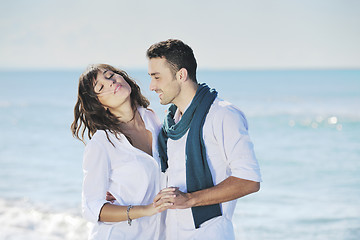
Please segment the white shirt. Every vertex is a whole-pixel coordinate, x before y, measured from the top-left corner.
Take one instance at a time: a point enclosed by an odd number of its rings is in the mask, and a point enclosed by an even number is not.
[[[233,105],[218,98],[216,98],[209,110],[203,126],[203,138],[205,143],[208,163],[215,186],[230,176],[236,177],[257,182],[261,181],[260,169],[253,150],[253,145],[248,134],[248,128],[247,121],[243,113]],[[222,211],[222,216],[211,219],[205,222],[197,229],[195,229],[191,208],[185,209],[171,209],[167,210],[166,219],[166,238],[171,240],[176,239],[208,239],[225,240],[234,239],[234,234],[232,222],[231,223],[236,204],[236,200],[220,204]],[[168,153],[167,185],[179,187],[179,191],[187,192],[186,183],[185,149],[188,132],[181,139],[173,141],[169,138],[167,143]],[[174,118],[176,122],[181,118],[178,110]]]
[[[84,152],[83,165],[84,176],[83,180],[82,205],[83,216],[94,224],[90,234],[89,239],[99,239],[103,240],[108,239],[158,239],[160,232],[160,214],[133,220],[130,227],[126,221],[113,223],[106,223],[98,221],[101,208],[107,201],[104,199],[108,190],[117,200],[115,204],[127,206],[130,205],[146,205],[152,203],[154,198],[160,189],[160,166],[158,158],[154,158],[142,151],[132,146],[128,141],[124,135],[120,134],[120,140],[112,134],[108,132],[110,139],[115,147],[108,141],[105,131],[98,130],[94,135],[87,145]],[[157,145],[157,139],[161,124],[156,116],[152,111],[139,107],[138,110],[145,124],[146,129],[152,133],[152,146],[153,156],[158,156]]]

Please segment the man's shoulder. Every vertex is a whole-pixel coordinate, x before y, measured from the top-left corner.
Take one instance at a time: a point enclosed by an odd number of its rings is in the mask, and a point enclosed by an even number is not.
[[[227,101],[220,98],[216,98],[213,103],[210,109],[206,119],[206,122],[211,122],[215,124],[216,125],[220,125],[223,123],[234,124],[238,124],[243,123],[241,124],[247,127],[247,120],[245,114],[235,105],[230,102]]]
[[[243,115],[243,112],[236,106],[232,103],[217,97],[214,101],[209,111],[209,113],[211,112],[214,114],[239,114]]]

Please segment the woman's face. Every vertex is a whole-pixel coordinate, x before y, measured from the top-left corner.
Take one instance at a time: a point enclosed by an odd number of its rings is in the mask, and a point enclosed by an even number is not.
[[[130,100],[131,88],[129,84],[125,80],[122,76],[110,70],[104,69],[100,69],[97,76],[96,80],[94,82],[94,90],[98,95],[99,102],[106,108],[109,108],[110,111],[114,110],[122,106],[126,102],[130,104]]]

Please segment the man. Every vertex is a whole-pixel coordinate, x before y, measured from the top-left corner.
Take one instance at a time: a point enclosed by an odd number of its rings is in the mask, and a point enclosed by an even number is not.
[[[156,205],[165,201],[173,203],[172,209],[167,210],[166,217],[166,239],[234,239],[234,233],[232,219],[237,199],[259,190],[261,179],[260,170],[253,149],[253,145],[248,134],[247,120],[242,112],[232,104],[217,98],[217,92],[206,85],[197,83],[196,74],[197,63],[191,48],[179,40],[171,39],[154,44],[148,49],[147,54],[149,61],[148,72],[151,77],[150,90],[154,91],[159,95],[160,103],[164,105],[171,104],[159,137],[159,150],[162,167],[167,179],[166,188],[159,193],[155,200]]]

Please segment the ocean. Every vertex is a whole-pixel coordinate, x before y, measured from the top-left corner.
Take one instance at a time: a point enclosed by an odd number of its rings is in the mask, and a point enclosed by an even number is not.
[[[360,240],[360,70],[217,71],[199,70],[198,81],[217,89],[220,97],[237,105],[246,114],[249,124],[249,132],[254,144],[263,179],[260,192],[239,199],[233,220],[237,239],[246,240],[271,239],[312,240]],[[90,225],[81,216],[82,157],[84,145],[72,137],[69,127],[73,120],[73,108],[76,101],[78,78],[83,70],[49,71],[0,71],[0,240],[86,240]],[[159,118],[163,118],[166,108],[158,103],[157,95],[149,91],[148,87],[150,79],[145,70],[129,70],[128,74],[137,80]]]

